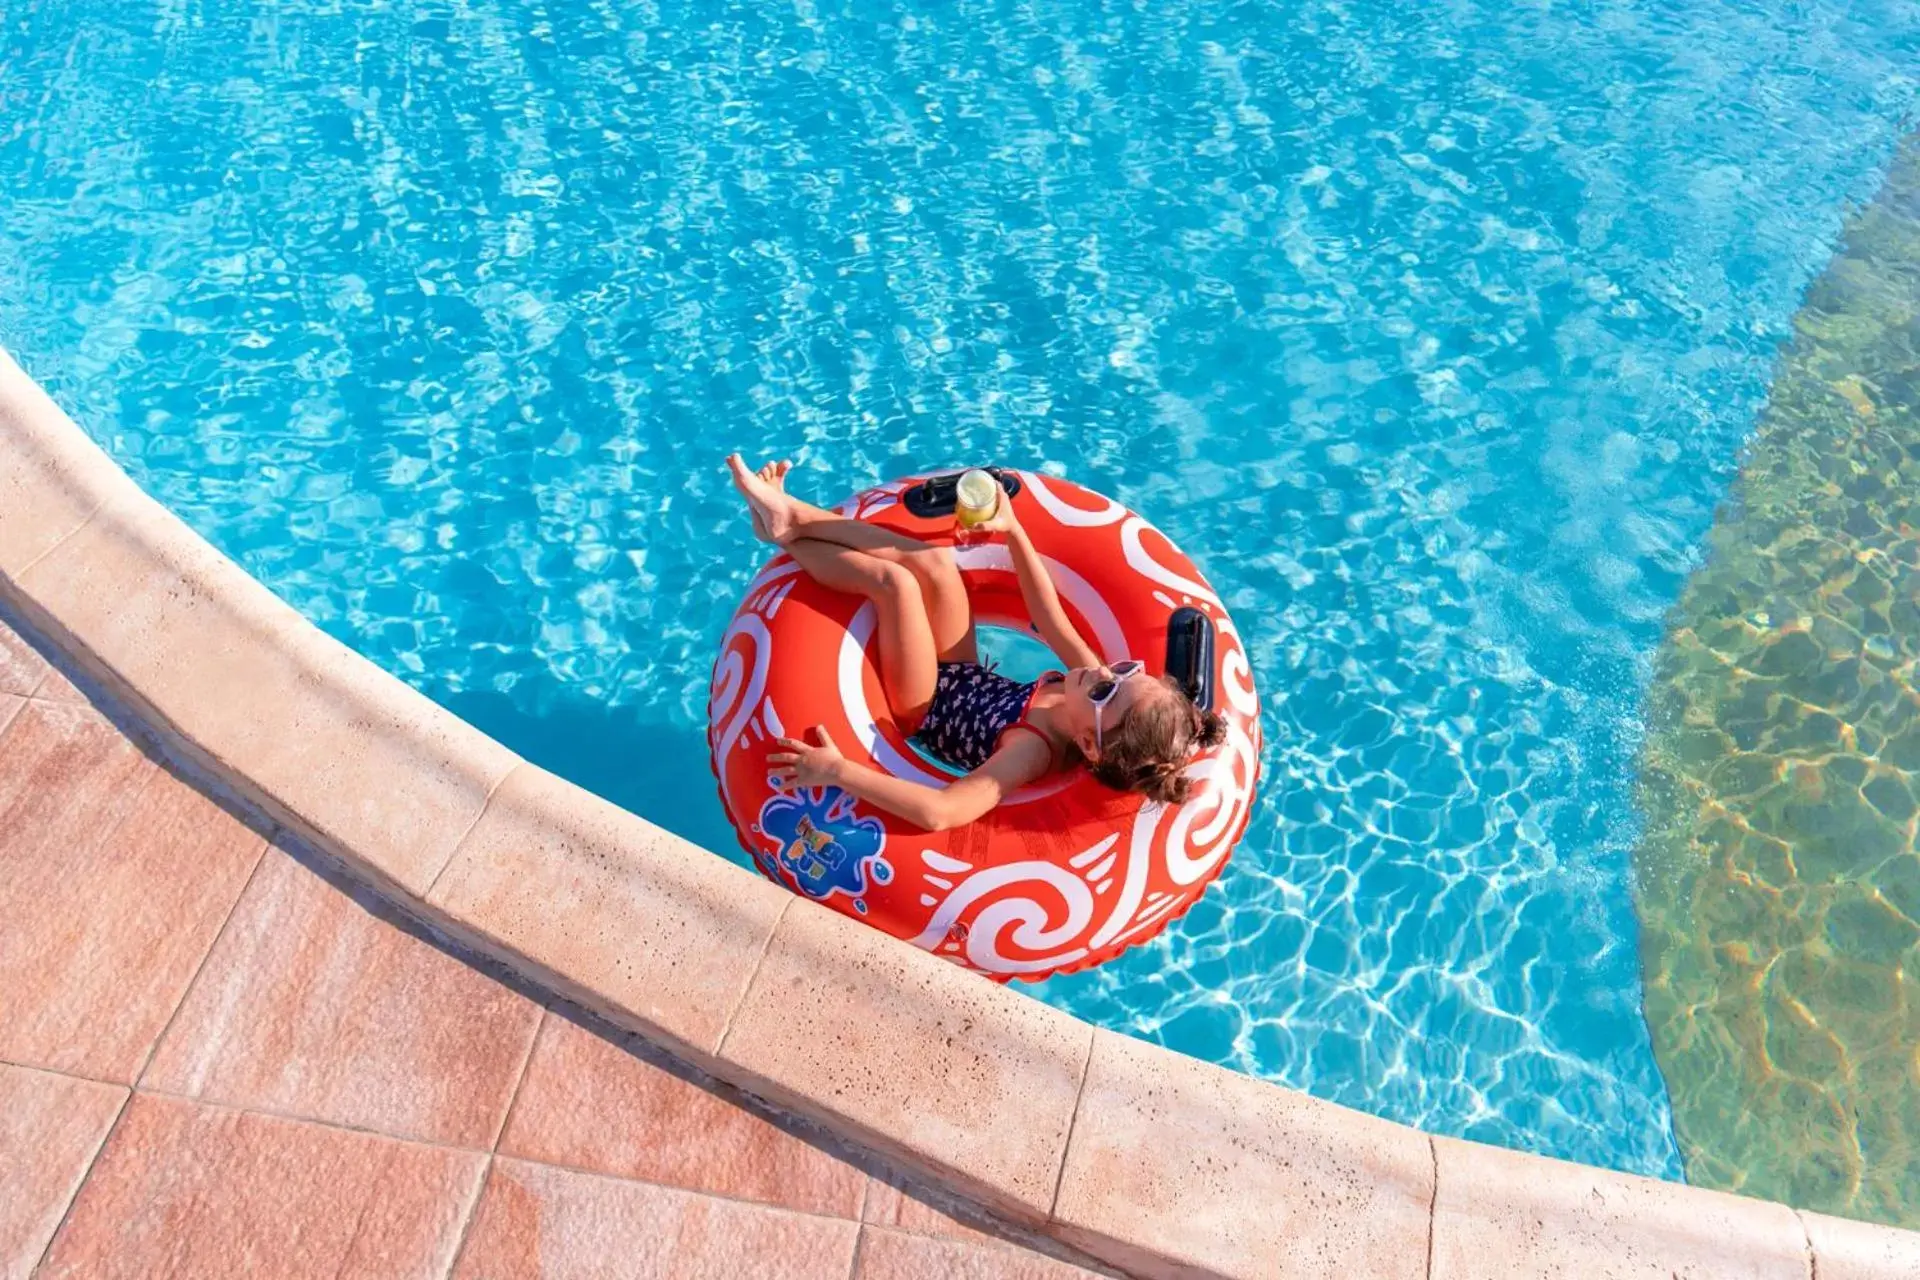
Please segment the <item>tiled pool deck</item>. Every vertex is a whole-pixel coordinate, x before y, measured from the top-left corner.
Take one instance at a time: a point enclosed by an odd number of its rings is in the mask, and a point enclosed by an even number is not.
[[[365,1276],[923,1278],[1081,1280],[1098,1274],[957,1221],[877,1164],[753,1107],[562,1004],[448,952],[286,842],[234,816],[130,739],[0,619],[0,913],[0,1204],[0,1277],[361,1275]]]

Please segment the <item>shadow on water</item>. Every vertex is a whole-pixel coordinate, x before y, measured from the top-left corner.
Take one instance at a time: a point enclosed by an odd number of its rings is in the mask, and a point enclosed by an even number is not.
[[[745,866],[747,861],[717,802],[704,733],[700,729],[645,722],[629,710],[584,698],[554,696],[535,712],[518,705],[507,695],[493,691],[439,692],[432,695],[445,708],[514,750],[525,759],[677,834]]]
[[[562,684],[541,680],[531,699],[491,690],[423,689],[437,703],[531,762],[740,865],[750,865],[718,801],[704,728],[649,719],[630,708],[575,694]],[[1037,640],[1000,629],[982,628],[983,654],[1015,678],[1030,679],[1059,662]]]

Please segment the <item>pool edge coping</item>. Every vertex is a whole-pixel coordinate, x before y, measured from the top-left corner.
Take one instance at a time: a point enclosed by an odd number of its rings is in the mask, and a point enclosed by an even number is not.
[[[697,1067],[1101,1261],[1144,1276],[1402,1275],[1537,1274],[1545,1265],[1680,1268],[1743,1259],[1751,1274],[1833,1279],[1905,1276],[1920,1270],[1920,1234],[1429,1134],[1092,1026],[785,891],[531,764],[319,630],[148,495],[0,348],[0,597],[171,750],[412,914]]]

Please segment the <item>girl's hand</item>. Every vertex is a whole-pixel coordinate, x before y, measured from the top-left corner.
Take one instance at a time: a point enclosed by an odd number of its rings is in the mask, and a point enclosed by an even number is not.
[[[821,745],[811,745],[803,741],[784,737],[777,740],[777,746],[782,749],[768,755],[769,783],[784,791],[795,786],[816,787],[839,785],[846,761],[824,726],[816,726],[811,732]]]
[[[994,513],[990,518],[972,527],[971,532],[1011,534],[1021,526],[1015,513],[1013,498],[1002,490]]]

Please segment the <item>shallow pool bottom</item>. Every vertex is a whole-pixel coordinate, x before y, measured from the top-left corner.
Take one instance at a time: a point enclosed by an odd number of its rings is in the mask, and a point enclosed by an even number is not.
[[[1811,289],[1726,516],[1711,533],[1709,558],[1682,598],[1656,668],[1642,797],[1648,828],[1635,862],[1645,938],[1647,1010],[1690,1180],[1845,1216],[1920,1228],[1920,867],[1915,771],[1920,763],[1920,409],[1920,142],[1907,141],[1876,201],[1852,221],[1843,250]]]

